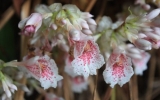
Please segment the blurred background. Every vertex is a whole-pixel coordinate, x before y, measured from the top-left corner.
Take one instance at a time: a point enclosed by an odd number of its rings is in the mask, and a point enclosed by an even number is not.
[[[34,10],[34,7],[39,4],[43,4],[50,5],[57,2],[64,4],[74,4],[82,11],[86,12],[90,12],[94,17],[97,23],[103,15],[110,16],[112,20],[115,21],[117,20],[117,14],[122,13],[126,5],[130,6],[139,6],[134,4],[135,0],[0,0],[0,59],[5,61],[9,61],[17,59],[20,61],[27,51],[25,45],[28,42],[24,38],[19,35],[20,29],[18,29],[18,24],[20,20],[25,18],[31,14]],[[89,82],[88,89],[83,91],[82,93],[74,93],[71,91],[69,82],[67,80],[67,75],[64,81],[65,83],[62,89],[48,89],[47,91],[53,92],[60,97],[62,97],[66,100],[160,100],[160,50],[153,49],[148,52],[152,55],[150,60],[148,63],[148,69],[144,72],[142,76],[133,76],[130,82],[125,84],[123,87],[116,85],[114,89],[110,88],[108,84],[105,83],[103,78],[102,73],[105,67],[104,66],[99,70],[97,78],[94,76],[90,78]],[[35,89],[33,89],[31,94],[29,95],[22,90],[17,91],[14,96],[14,100],[28,100],[44,100],[44,96]],[[151,8],[157,8],[156,4],[155,4],[148,0],[149,1],[145,1],[153,7]],[[23,80],[19,80],[20,83],[28,85],[26,79],[21,79]],[[58,62],[60,60],[54,60]]]

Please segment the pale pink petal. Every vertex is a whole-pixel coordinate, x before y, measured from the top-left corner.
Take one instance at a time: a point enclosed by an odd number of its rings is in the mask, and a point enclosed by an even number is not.
[[[26,68],[28,73],[30,74],[35,78],[41,82],[41,86],[45,88],[43,89],[46,89],[50,87],[54,87],[54,89],[57,85],[57,81],[61,80],[62,78],[63,80],[62,76],[58,75],[58,69],[56,64],[53,59],[52,60],[49,56],[45,55],[43,56],[36,56],[34,57],[26,56],[23,58],[24,60],[21,65],[25,67]]]
[[[40,58],[37,56],[29,59],[28,56],[26,56],[23,58],[25,65],[24,63],[24,67],[28,70],[25,70],[30,74],[36,79],[39,80],[41,75],[40,76],[41,71],[39,70],[41,70],[39,66],[37,60]],[[26,60],[28,61],[25,61]]]
[[[40,78],[41,86],[45,88],[43,89],[46,89],[50,87],[55,87],[53,88],[57,87],[57,81],[61,80],[62,78],[63,80],[62,76],[58,75],[58,69],[56,63],[55,64],[54,60],[50,59],[49,57],[45,55],[46,56],[42,57],[38,60],[40,68],[41,68],[41,77]]]
[[[72,60],[73,60],[71,56],[68,55],[65,62],[66,66],[65,64],[65,72],[72,77],[76,77],[77,75],[74,71],[72,65],[71,64]]]
[[[86,46],[87,41],[76,41],[76,43],[74,47],[74,57],[80,56],[84,50],[85,44]]]
[[[123,54],[119,54],[121,55],[116,59],[115,59],[115,63],[112,65],[107,64],[106,68],[103,73],[104,79],[106,83],[109,83],[112,88],[113,88],[115,84],[119,84],[121,86],[130,80],[130,79],[133,74],[133,70],[131,66],[132,65],[131,63],[131,59]],[[112,54],[109,59],[111,59],[112,58],[112,55],[115,56]],[[113,57],[114,58],[116,57]]]
[[[135,68],[134,69],[136,75],[142,75],[144,70],[148,69],[147,68],[147,64],[150,58],[150,54],[146,52],[142,52],[141,54],[142,58],[140,59],[132,59],[133,64]]]
[[[75,72],[80,75],[82,75],[86,78],[90,75],[88,74],[95,75],[96,75],[96,69],[98,69],[105,63],[104,60],[103,56],[100,53],[98,46],[94,41],[88,40],[83,52],[82,53],[80,56],[75,58],[71,63],[74,69],[74,73]]]
[[[86,90],[88,86],[88,81],[86,80],[81,76],[77,76],[77,77],[71,79],[72,84],[71,82],[72,86],[71,84],[72,90],[73,92],[80,93],[84,90]]]

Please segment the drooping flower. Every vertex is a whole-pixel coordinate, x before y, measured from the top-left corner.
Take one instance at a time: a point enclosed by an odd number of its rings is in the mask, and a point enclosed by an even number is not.
[[[31,75],[39,81],[40,81],[42,88],[43,86],[45,90],[46,89],[50,87],[52,87],[56,88],[57,86],[57,81],[59,81],[64,78],[58,74],[58,69],[56,64],[53,59],[52,60],[49,56],[45,55],[43,56],[39,57],[41,56],[30,57],[32,58],[28,57],[29,56],[24,57],[24,61],[23,62],[19,62],[21,63],[17,66],[24,66]]]
[[[73,92],[80,93],[84,90],[86,90],[88,86],[88,81],[86,79],[85,80],[83,76],[77,76],[73,78],[71,78],[71,85],[72,83],[71,87]]]
[[[113,88],[115,84],[119,84],[120,86],[124,86],[122,85],[129,81],[134,72],[133,71],[131,60],[129,57],[127,57],[124,51],[118,48],[117,50],[116,48],[110,56],[107,62],[106,67],[106,68],[103,73],[103,76],[106,83],[110,83],[110,86]]]
[[[22,31],[20,34],[22,35],[29,36],[33,34],[38,31],[38,30],[41,26],[42,22],[42,15],[38,13],[34,13],[32,14],[27,18],[26,18],[19,22],[18,27],[23,30]]]
[[[93,40],[89,39],[90,40],[76,41],[75,40],[74,50],[74,54],[73,52],[74,57],[73,61],[71,63],[73,67],[74,71],[75,72],[79,75],[83,75],[86,78],[88,78],[89,74],[94,75],[96,75],[96,69],[98,69],[105,63],[104,60],[103,56],[100,53],[98,46]]]
[[[136,75],[142,75],[144,70],[148,69],[147,68],[147,62],[148,62],[150,58],[150,54],[144,51],[142,51],[140,55],[142,57],[139,59],[132,59],[133,64],[134,66],[134,70]]]

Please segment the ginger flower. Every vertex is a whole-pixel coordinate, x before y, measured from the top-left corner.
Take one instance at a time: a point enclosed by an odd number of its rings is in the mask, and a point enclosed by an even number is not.
[[[77,75],[82,75],[86,78],[88,78],[89,74],[92,75],[96,75],[96,69],[97,69],[101,68],[104,63],[105,63],[104,60],[103,56],[100,53],[98,45],[92,40],[90,39],[86,40],[75,41],[74,48],[74,52],[73,54],[74,58],[72,62],[71,63],[72,66],[75,73],[79,74]]]
[[[124,86],[122,85],[129,81],[134,72],[133,71],[131,60],[129,57],[127,57],[123,50],[122,50],[118,48],[117,50],[116,48],[110,56],[107,62],[106,67],[106,68],[103,73],[104,79],[106,83],[110,83],[110,85],[113,89],[114,85],[119,84],[120,86]]]
[[[43,56],[37,56],[30,58],[27,57],[29,56],[24,57],[24,61],[22,62],[20,62],[18,66],[24,66],[31,75],[39,81],[40,81],[42,87],[44,87],[44,89],[49,89],[47,88],[52,87],[56,88],[57,86],[57,81],[59,81],[64,78],[58,74],[58,69],[56,64],[53,59],[52,59],[46,55]]]

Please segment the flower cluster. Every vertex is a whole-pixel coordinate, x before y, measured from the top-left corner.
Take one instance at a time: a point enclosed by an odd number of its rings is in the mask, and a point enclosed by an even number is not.
[[[82,12],[74,5],[66,5],[62,6],[60,3],[56,3],[49,6],[41,5],[37,6],[36,10],[35,8],[36,13],[31,14],[29,17],[20,21],[18,26],[22,30],[20,34],[26,36],[30,37],[29,44],[29,49],[30,51],[27,56],[25,56],[22,62],[16,62],[17,66],[22,66],[35,78],[41,82],[41,86],[45,89],[49,88],[50,86],[52,87],[56,87],[57,85],[57,81],[61,80],[62,78],[58,73],[58,68],[55,63],[53,59],[49,57],[50,53],[54,52],[53,49],[57,46],[66,53],[67,57],[66,61],[66,67],[72,67],[69,69],[73,69],[71,73],[68,74],[75,73],[70,76],[74,79],[70,79],[73,80],[77,79],[78,75],[83,75],[86,81],[89,75],[96,75],[96,69],[97,69],[101,68],[104,63],[104,59],[102,55],[100,53],[98,45],[95,41],[93,36],[91,34],[95,31],[96,23],[91,17],[93,16],[90,13],[86,12]],[[84,81],[86,85],[85,84],[85,88],[87,85],[85,81]],[[75,81],[73,81],[74,85]]]
[[[152,10],[149,14],[143,13],[139,14],[141,15],[136,15],[132,14],[127,17],[124,21],[120,20],[114,23],[112,21],[109,17],[105,16],[102,18],[98,25],[97,32],[101,35],[98,41],[101,50],[105,58],[106,62],[106,68],[104,72],[103,73],[104,78],[106,82],[111,84],[111,87],[114,87],[115,84],[119,84],[121,86],[130,80],[130,79],[133,74],[132,63],[133,63],[135,74],[142,75],[143,71],[147,69],[147,62],[149,61],[150,55],[149,53],[145,52],[145,50],[150,50],[153,48],[157,49],[160,47],[159,43],[160,39],[159,31],[158,31],[160,28],[155,24],[154,23],[155,18],[159,15],[160,11],[160,8]],[[109,45],[111,47],[109,47],[105,45]],[[105,42],[107,44],[102,44]]]
[[[36,13],[30,14],[32,15],[23,20],[19,24],[19,26],[22,30],[21,35],[30,36],[30,45],[35,49],[28,55],[28,59],[32,59],[32,64],[27,65],[31,61],[26,59],[24,65],[35,78],[40,81],[43,87],[47,88],[51,86],[56,87],[56,85],[50,85],[53,83],[62,79],[58,74],[56,65],[54,61],[49,59],[47,55],[51,52],[56,45],[61,49],[66,52],[66,61],[65,71],[71,76],[72,80],[77,79],[81,74],[86,80],[89,75],[96,75],[96,70],[102,67],[106,60],[106,68],[103,74],[106,83],[110,83],[112,88],[116,84],[122,85],[129,81],[134,72],[133,73],[132,62],[136,73],[142,75],[142,73],[147,67],[146,65],[150,57],[150,55],[144,50],[150,50],[152,47],[156,49],[160,47],[159,42],[160,41],[159,28],[155,26],[151,21],[160,14],[160,9],[156,9],[147,14],[145,13],[138,16],[133,14],[129,15],[125,20],[121,20],[114,23],[112,21],[109,17],[103,17],[99,24],[96,30],[96,22],[92,19],[92,15],[86,12],[82,12],[74,5],[66,5],[62,6],[60,3],[56,3],[49,6],[40,5],[35,9]],[[146,8],[147,8],[147,4],[141,1],[137,1],[136,3],[140,4]],[[98,41],[99,45],[95,42],[96,35],[100,35]],[[43,67],[41,66],[47,66],[52,70],[51,72]],[[44,86],[43,81],[48,80],[48,85]],[[46,59],[44,63],[38,61],[41,59]],[[128,40],[131,43],[127,44],[123,42]],[[54,81],[55,76],[60,77]],[[92,36],[93,32],[98,34]],[[102,52],[105,58],[100,54]],[[45,78],[40,78],[44,76],[45,75]],[[52,75],[51,73],[57,73]],[[43,75],[43,72],[48,74],[44,74]],[[100,51],[99,49],[100,45]]]
[[[0,64],[0,68],[5,66],[18,66],[20,70],[26,72],[40,82],[41,86],[45,89],[52,87],[57,88],[57,82],[62,80],[64,78],[60,75],[61,73],[61,69],[65,71],[69,75],[70,79],[71,86],[73,91],[79,93],[86,89],[87,89],[88,83],[87,78],[88,80],[89,75],[97,75],[97,69],[99,69],[105,64],[106,67],[103,73],[103,76],[106,83],[109,83],[112,88],[117,84],[122,86],[129,81],[134,73],[138,75],[142,75],[143,71],[147,69],[147,63],[150,58],[150,54],[145,51],[153,48],[158,49],[160,46],[160,27],[154,21],[160,12],[160,8],[152,10],[150,13],[142,13],[138,15],[131,14],[127,17],[120,18],[117,22],[113,23],[110,17],[104,16],[97,25],[94,19],[91,18],[94,16],[87,12],[83,12],[78,9],[75,5],[68,4],[63,6],[59,3],[55,3],[49,6],[44,5],[40,5],[35,8],[35,13],[32,13],[29,17],[24,19],[19,22],[18,26],[21,30],[20,34],[29,38],[28,45],[28,54],[24,56],[22,61],[18,62],[17,61],[13,61],[6,63]],[[3,88],[7,96],[11,98],[11,93],[18,89],[7,77],[3,75],[0,69],[0,78],[2,82]],[[145,0],[136,0],[136,4],[140,4],[145,10],[149,10],[150,6],[143,1]],[[64,100],[61,98],[59,98],[52,94],[47,94],[45,100]],[[59,64],[56,58],[58,58],[64,64]],[[58,51],[54,50],[58,47]],[[62,54],[61,49],[63,52]]]

